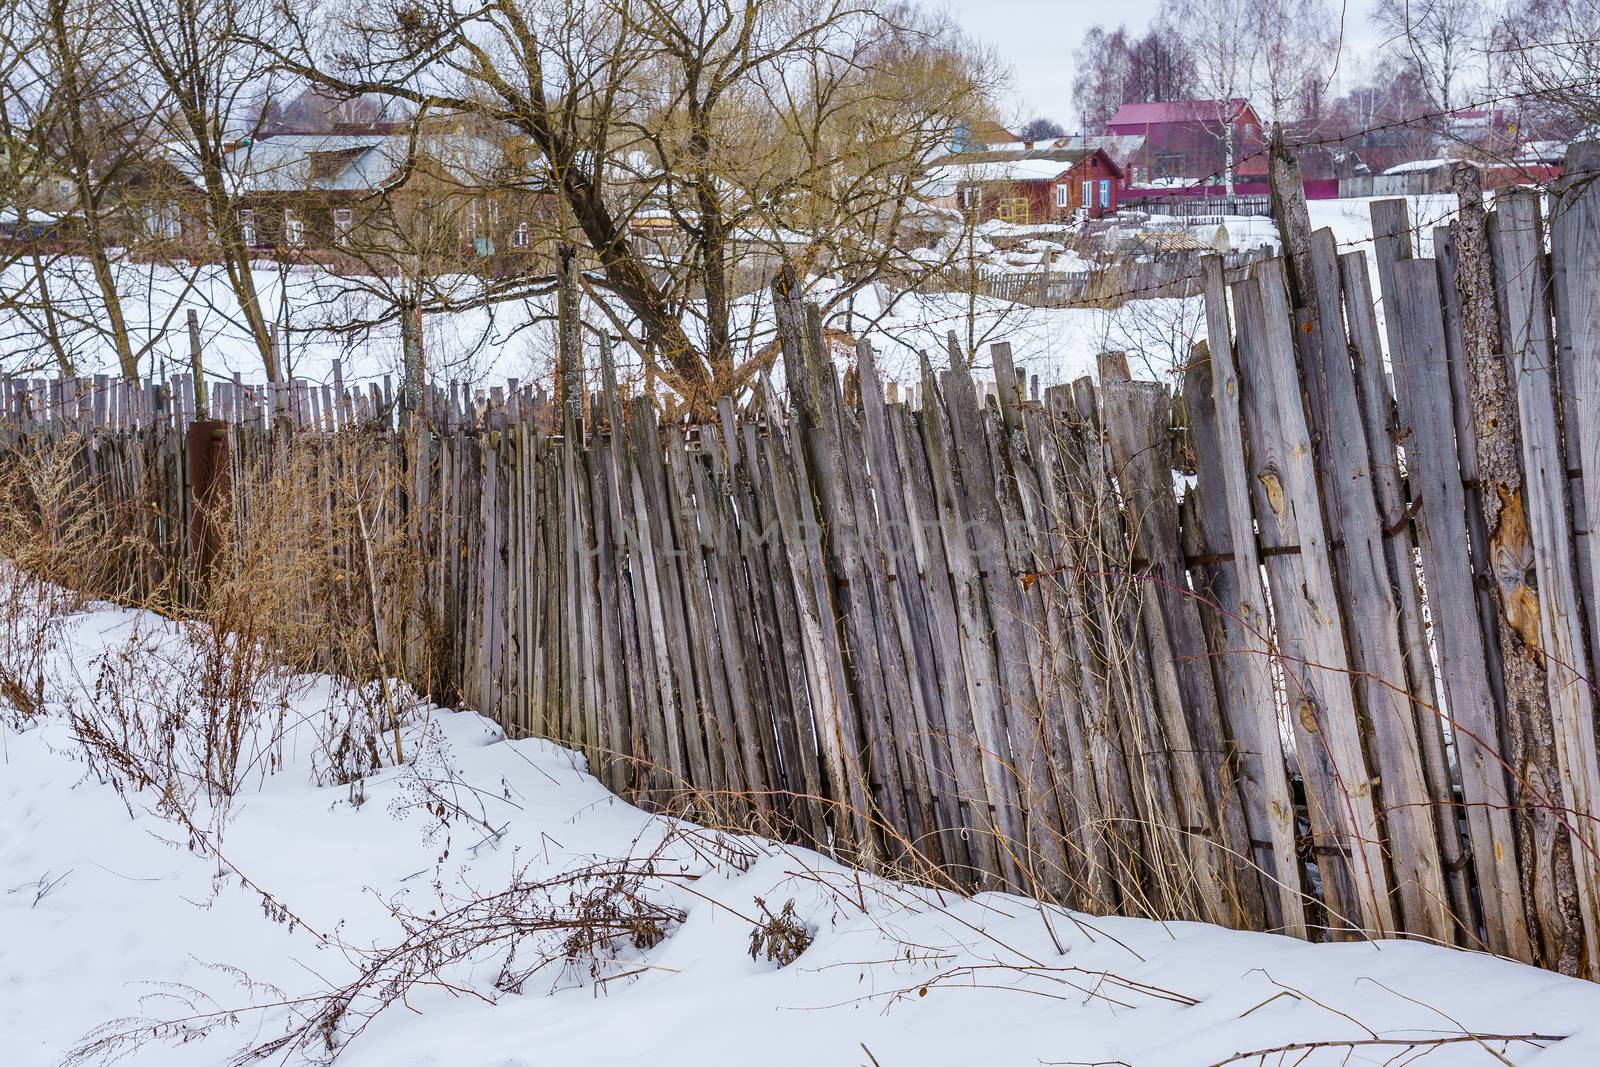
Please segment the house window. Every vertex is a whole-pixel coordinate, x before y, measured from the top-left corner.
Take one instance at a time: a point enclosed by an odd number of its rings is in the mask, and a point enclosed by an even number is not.
[[[348,208],[336,208],[333,212],[333,220],[335,241],[339,244],[345,244],[353,227],[353,211]]]
[[[512,240],[513,247],[520,248],[525,248],[528,246],[530,229],[528,222],[524,220],[519,222],[513,231]]]
[[[304,243],[304,222],[296,217],[292,209],[285,209],[284,216],[284,240],[286,245],[298,247]]]
[[[1063,209],[1069,207],[1070,197],[1069,185],[1064,184],[1058,184],[1056,187],[1056,206]]]
[[[145,215],[145,228],[148,235],[153,238],[174,239],[181,236],[181,223],[177,204],[170,202],[162,205],[153,205],[147,208]]]
[[[1111,205],[1111,183],[1109,179],[1101,179],[1099,182],[1099,204],[1102,209],[1108,210]]]
[[[982,189],[973,185],[960,189],[960,203],[962,208],[969,210],[975,210],[981,207],[982,199]]]
[[[1004,221],[1025,225],[1030,222],[1030,203],[1026,197],[1009,197],[1001,200],[997,208],[997,217]]]
[[[246,209],[238,211],[238,219],[241,238],[244,245],[248,247],[256,245],[255,211]]]
[[[1094,203],[1094,181],[1091,179],[1086,179],[1081,181],[1081,206],[1086,210],[1092,208]]]

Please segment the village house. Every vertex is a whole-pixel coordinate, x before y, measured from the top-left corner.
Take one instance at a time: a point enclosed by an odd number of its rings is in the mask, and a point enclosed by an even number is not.
[[[1224,133],[1228,124],[1233,127],[1233,160],[1236,179],[1263,178],[1268,170],[1264,148],[1266,137],[1261,120],[1246,99],[1235,98],[1227,102],[1216,100],[1188,100],[1124,104],[1105,128],[1108,136],[1141,137],[1145,140],[1129,164],[1138,174],[1140,183],[1177,179],[1220,181],[1228,167]]]
[[[68,174],[19,141],[0,139],[0,237],[9,239],[72,236],[80,229],[72,217],[76,201],[76,190]]]
[[[514,143],[454,126],[434,126],[419,133],[389,132],[284,134],[243,140],[230,152],[228,165],[235,188],[236,221],[248,246],[272,257],[322,263],[337,269],[387,273],[422,255],[432,264],[499,274],[515,270],[547,251],[537,248],[549,228],[540,223],[550,210],[547,194],[532,189]],[[126,192],[138,201],[143,239],[162,239],[197,257],[213,244],[200,176],[181,146],[173,146],[164,158],[152,162]]]
[[[937,161],[929,175],[935,200],[958,208],[981,223],[995,219],[1021,225],[1064,223],[1083,215],[1094,219],[1117,212],[1124,173],[1102,149],[1046,149],[1001,153],[964,153]]]
[[[1057,139],[1042,146],[1049,149],[1066,150],[1103,150],[1122,174],[1124,186],[1142,181],[1144,176],[1140,169],[1145,141],[1143,134],[1076,134]]]
[[[950,153],[1001,151],[1011,149],[1022,143],[1019,136],[993,120],[975,120],[960,123],[951,139]]]

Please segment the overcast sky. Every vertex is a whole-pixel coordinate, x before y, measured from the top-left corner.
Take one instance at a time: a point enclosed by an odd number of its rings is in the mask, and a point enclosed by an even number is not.
[[[1111,27],[1121,22],[1141,32],[1155,14],[1159,0],[1120,0],[1116,4],[1087,3],[1082,0],[948,0],[951,9],[969,35],[998,49],[1001,59],[1011,67],[1017,100],[1012,112],[1001,117],[1016,124],[1035,114],[1046,115],[1073,131],[1077,123],[1071,104],[1072,64],[1071,55],[1088,27],[1097,23]]]
[[[968,34],[995,47],[1003,61],[1011,67],[1015,99],[1001,118],[1017,125],[1036,114],[1052,118],[1074,133],[1078,122],[1071,103],[1072,55],[1087,28],[1097,23],[1112,28],[1120,24],[1141,33],[1155,16],[1160,0],[1118,0],[1114,3],[1089,3],[1084,0],[945,0]],[[1349,37],[1369,47],[1373,40],[1364,15],[1371,5],[1370,0],[1352,0],[1346,5],[1334,0],[1335,9],[1348,9]],[[1360,51],[1348,42],[1341,68],[1350,67]],[[940,0],[926,0],[933,6],[940,6]]]

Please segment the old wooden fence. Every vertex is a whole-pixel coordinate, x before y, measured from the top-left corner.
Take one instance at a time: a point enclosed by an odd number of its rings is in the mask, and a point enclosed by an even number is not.
[[[560,434],[548,399],[514,385],[470,409],[459,394],[434,393],[430,421],[397,428],[382,392],[231,386],[211,395],[237,455],[263,458],[303,440],[365,434],[400,470],[391,507],[426,562],[402,607],[426,615],[434,652],[393,658],[417,685],[583,751],[606,784],[641,802],[754,828],[866,865],[957,885],[1016,888],[1091,910],[1201,919],[1310,937],[1407,934],[1593,975],[1599,954],[1594,673],[1600,492],[1600,337],[1600,197],[1578,181],[1553,198],[1547,226],[1537,194],[1513,192],[1434,235],[1435,259],[1414,258],[1403,201],[1375,202],[1382,326],[1363,253],[1340,253],[1329,231],[1229,282],[1215,257],[1203,273],[1210,338],[1180,385],[1130,381],[1113,354],[1100,375],[1026,397],[1003,344],[994,348],[995,392],[987,398],[965,366],[924,370],[916,407],[890,401],[865,344],[848,375],[831,365],[814,312],[779,298],[787,386],[701,423],[662,422],[651,398],[623,396],[602,353],[605,386]],[[112,381],[91,385],[6,383],[9,435],[81,433],[96,491],[165,515],[173,567],[186,557],[182,392]]]

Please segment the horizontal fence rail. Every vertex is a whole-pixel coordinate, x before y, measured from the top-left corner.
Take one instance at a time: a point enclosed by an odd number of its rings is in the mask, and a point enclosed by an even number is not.
[[[135,594],[181,573],[194,588],[196,539],[227,535],[194,522],[195,500],[224,499],[238,522],[263,476],[290,467],[323,492],[352,454],[389,476],[377,517],[409,546],[413,564],[379,560],[386,661],[417,688],[582,750],[607,786],[642,803],[806,843],[849,861],[956,887],[1017,889],[1093,911],[1203,920],[1312,938],[1409,935],[1595,976],[1598,764],[1593,676],[1600,481],[1582,474],[1600,464],[1600,196],[1576,178],[1554,196],[1548,226],[1534,193],[1510,192],[1434,235],[1435,259],[1413,257],[1404,201],[1374,203],[1380,304],[1363,253],[1339,254],[1331,232],[1319,230],[1293,260],[1202,264],[1208,335],[1178,388],[1131,380],[1117,354],[1102,356],[1100,376],[1029,395],[1005,345],[994,345],[995,389],[982,390],[959,355],[947,371],[924,364],[915,406],[890,399],[867,344],[841,375],[812,308],[776,294],[788,397],[763,383],[752,402],[700,423],[664,422],[649,396],[624,396],[602,351],[602,391],[565,415],[537,390],[511,386],[480,411],[437,391],[428,418],[396,423],[385,391],[213,389],[211,438],[188,433],[182,391],[125,382],[6,384],[2,428],[13,450],[71,439],[98,505],[138,515],[150,546],[116,591]],[[226,451],[195,464],[196,439]]]

